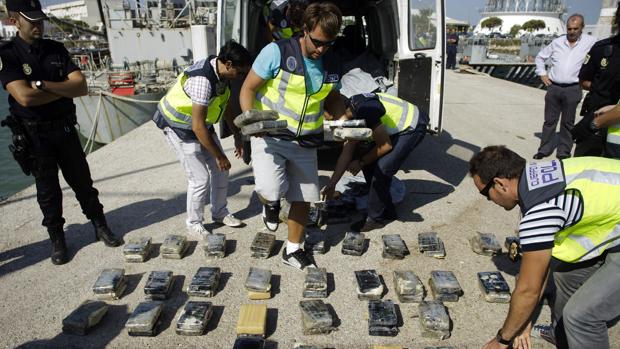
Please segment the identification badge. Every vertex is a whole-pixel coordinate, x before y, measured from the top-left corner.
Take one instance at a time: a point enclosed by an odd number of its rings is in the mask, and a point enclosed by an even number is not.
[[[607,67],[608,63],[608,62],[607,58],[602,58],[600,64],[600,66],[604,68],[605,67]]]
[[[31,75],[32,71],[32,68],[28,65],[30,64],[24,63],[22,67],[23,67],[23,70],[24,74],[29,75]]]
[[[537,189],[548,186],[552,184],[563,182],[564,178],[562,168],[559,160],[554,159],[554,160],[534,162],[527,164],[526,172],[528,189],[530,190]]]

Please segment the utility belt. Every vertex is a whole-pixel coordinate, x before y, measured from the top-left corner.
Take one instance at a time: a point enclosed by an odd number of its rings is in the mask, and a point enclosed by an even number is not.
[[[69,128],[77,124],[77,119],[75,113],[70,115],[56,120],[42,121],[26,120],[22,119],[21,122],[28,132],[34,133],[39,132],[54,131],[52,130],[62,129],[69,130]]]

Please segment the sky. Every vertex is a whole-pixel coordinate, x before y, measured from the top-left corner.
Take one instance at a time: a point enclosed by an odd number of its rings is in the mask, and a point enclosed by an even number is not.
[[[477,23],[481,17],[479,12],[483,9],[486,2],[485,0],[445,0],[446,6],[446,13],[448,17],[460,20],[467,21],[472,25],[478,24]],[[596,24],[600,13],[601,4],[602,0],[565,0],[568,14],[576,13],[580,13],[584,16],[586,24]]]

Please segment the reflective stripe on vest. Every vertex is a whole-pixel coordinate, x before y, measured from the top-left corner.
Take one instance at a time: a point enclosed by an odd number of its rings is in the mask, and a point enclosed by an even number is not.
[[[257,93],[254,108],[260,110],[273,110],[279,113],[279,120],[286,120],[288,125],[287,130],[296,136],[302,136],[323,133],[324,100],[334,88],[337,82],[331,83],[323,82],[320,90],[311,95],[307,95],[305,79],[304,75],[297,75],[280,68],[276,77],[266,82]],[[299,123],[303,118],[303,123]]]
[[[584,261],[600,256],[608,248],[620,244],[620,161],[616,160],[597,157],[580,157],[563,160],[564,169],[567,183],[566,190],[578,190],[582,197],[584,210],[582,218],[574,225],[556,233],[552,253],[554,257],[566,262],[573,263]]]
[[[416,126],[419,118],[419,110],[415,105],[396,97],[382,93],[376,93],[380,100],[386,111],[386,114],[381,117],[381,121],[390,136],[391,135],[398,134],[413,125]]]
[[[166,119],[169,125],[174,128],[185,129],[192,130],[192,103],[191,98],[187,95],[183,89],[183,85],[189,77],[183,71],[179,76],[174,84],[160,101],[158,105],[158,109]],[[206,124],[216,124],[220,119],[226,107],[230,95],[230,91],[227,87],[223,94],[212,97],[209,102],[205,119]],[[212,90],[212,95],[215,95],[215,86],[211,86]]]

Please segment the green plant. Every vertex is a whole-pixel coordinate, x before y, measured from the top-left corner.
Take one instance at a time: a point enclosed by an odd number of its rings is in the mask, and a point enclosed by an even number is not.
[[[523,24],[522,29],[523,29],[529,32],[533,32],[537,30],[546,28],[546,23],[542,20],[537,20],[533,19],[528,21]]]
[[[512,37],[516,37],[521,29],[522,29],[522,26],[517,24],[516,24],[511,27],[510,32],[509,32]]]
[[[481,22],[481,26],[484,28],[486,28],[493,29],[493,28],[501,26],[503,22],[503,20],[497,17],[490,17]]]

